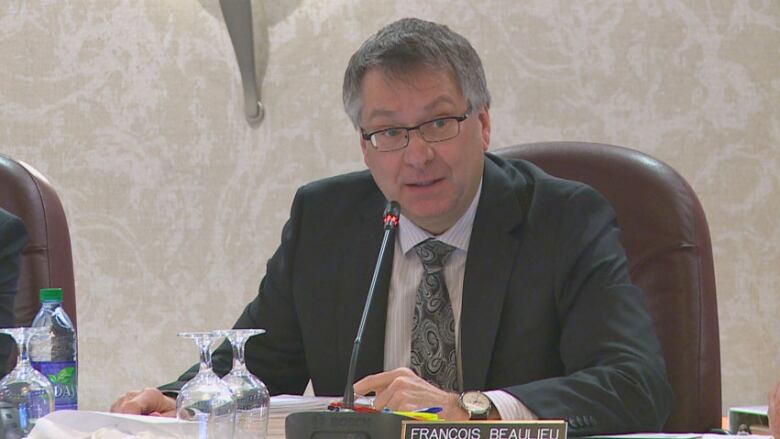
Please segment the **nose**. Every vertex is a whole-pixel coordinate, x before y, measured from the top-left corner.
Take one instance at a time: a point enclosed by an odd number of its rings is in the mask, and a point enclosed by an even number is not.
[[[407,146],[404,151],[404,161],[409,165],[416,168],[423,168],[434,158],[435,152],[430,144],[424,140],[418,130],[414,130],[409,133],[409,141]]]

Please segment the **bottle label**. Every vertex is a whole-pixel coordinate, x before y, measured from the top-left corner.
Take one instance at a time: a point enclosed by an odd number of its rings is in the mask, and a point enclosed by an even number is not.
[[[40,361],[42,362],[32,361],[31,363],[33,367],[47,377],[54,387],[55,399],[55,410],[77,409],[77,363],[74,361],[56,361],[52,362]]]

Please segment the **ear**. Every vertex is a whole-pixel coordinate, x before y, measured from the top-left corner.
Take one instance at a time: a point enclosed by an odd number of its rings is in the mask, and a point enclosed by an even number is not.
[[[490,143],[490,138],[491,126],[490,121],[489,108],[486,107],[480,111],[478,115],[478,119],[481,125],[480,136],[481,136],[482,144],[483,151],[487,151]]]

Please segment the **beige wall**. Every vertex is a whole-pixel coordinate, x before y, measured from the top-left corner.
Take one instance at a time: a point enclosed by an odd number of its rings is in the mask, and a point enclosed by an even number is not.
[[[193,345],[176,337],[178,331],[228,327],[255,293],[268,258],[276,246],[295,188],[308,180],[363,167],[356,136],[340,107],[340,84],[347,59],[365,37],[393,19],[411,15],[445,22],[468,37],[482,55],[493,96],[493,147],[540,140],[583,140],[621,144],[650,153],[680,170],[699,194],[710,221],[716,260],[722,345],[724,406],[764,402],[768,385],[780,377],[780,224],[780,151],[780,4],[776,0],[752,1],[615,0],[590,2],[541,0],[375,1],[255,1],[256,42],[261,45],[262,94],[268,114],[256,129],[245,123],[237,66],[217,0],[78,1],[0,0],[0,151],[39,167],[59,190],[70,221],[74,248],[80,335],[80,403],[84,409],[105,409],[122,390],[168,381],[197,357]]]

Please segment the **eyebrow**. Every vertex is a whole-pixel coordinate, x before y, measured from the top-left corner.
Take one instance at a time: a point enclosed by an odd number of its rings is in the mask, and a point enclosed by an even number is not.
[[[443,103],[449,103],[455,105],[453,99],[446,95],[441,95],[423,107],[424,110],[431,110],[435,108]],[[390,117],[394,116],[398,112],[394,111],[380,108],[372,111],[370,115],[366,118],[365,123],[367,123],[372,120],[378,117]]]

